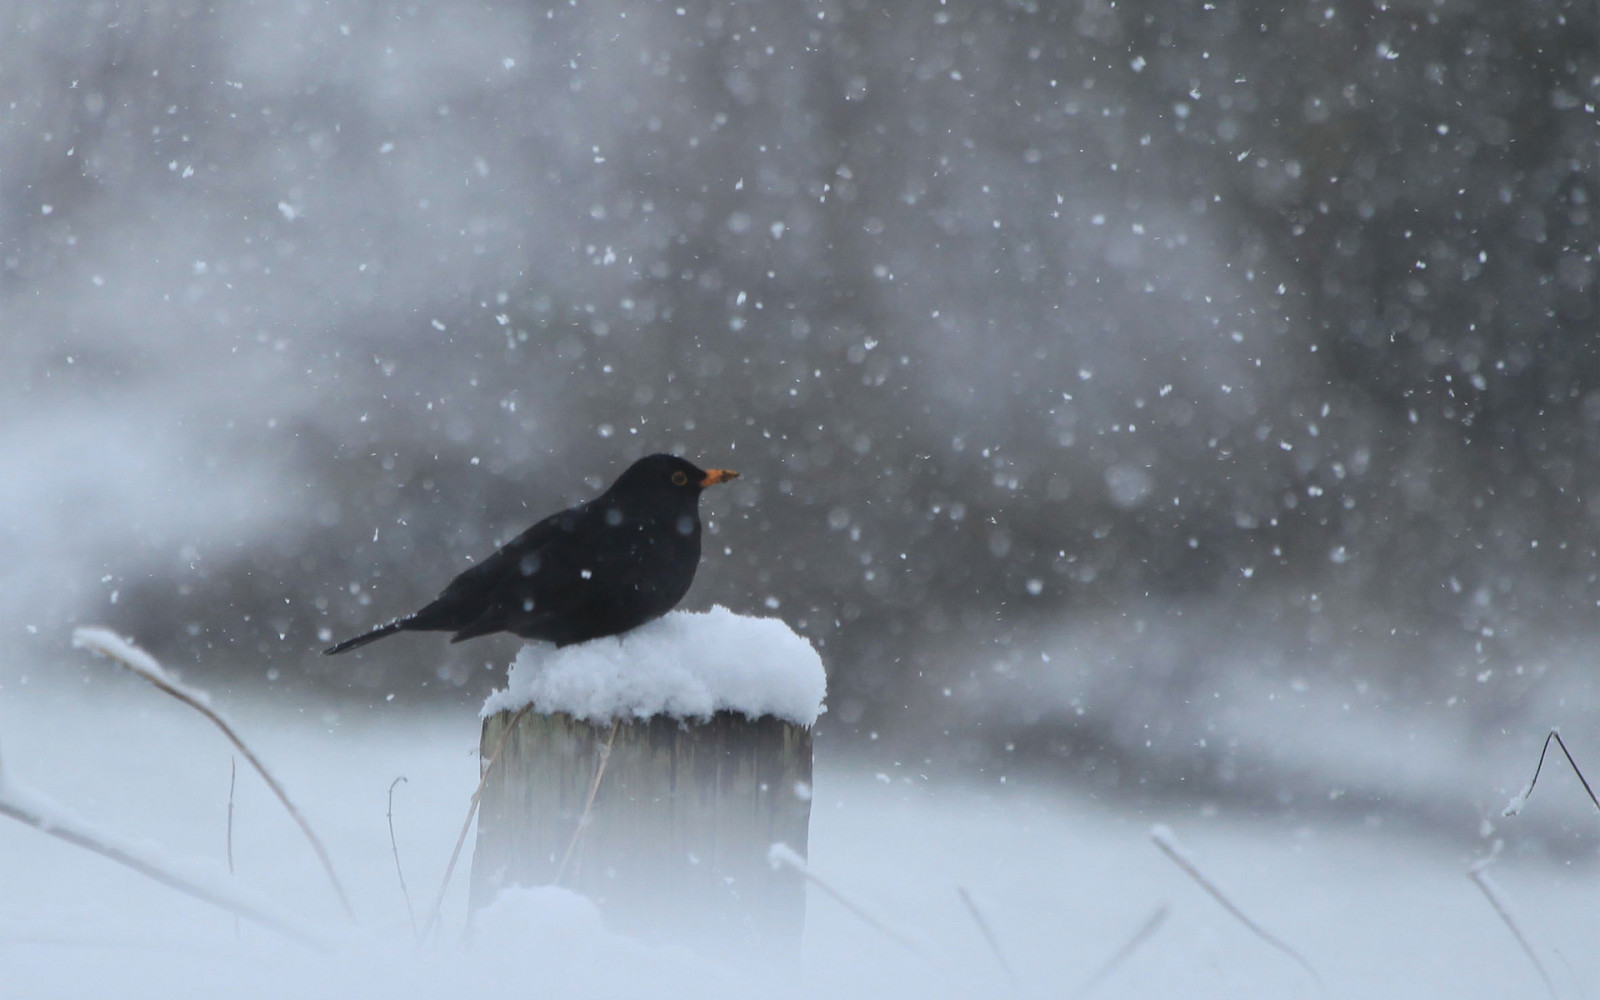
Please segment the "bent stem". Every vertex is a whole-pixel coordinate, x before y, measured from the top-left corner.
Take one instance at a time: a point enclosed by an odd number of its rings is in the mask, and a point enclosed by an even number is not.
[[[979,929],[995,958],[1014,990],[1021,992],[1022,985],[1012,966],[1006,957],[995,933],[974,899],[965,887],[957,886],[957,893],[972,919]]]
[[[1289,957],[1307,973],[1317,987],[1320,995],[1327,997],[1326,987],[1316,970],[1302,954],[1255,922],[1215,883],[1202,873],[1169,827],[1159,824],[1151,828],[1150,835],[1155,845],[1186,873],[1230,914],[1262,941]]]
[[[487,779],[500,757],[507,740],[518,724],[531,708],[531,703],[519,710],[511,719],[502,732],[490,756],[481,769],[480,780],[471,798],[468,810],[430,912],[421,932],[420,940],[425,940],[439,921],[444,898],[467,835],[478,810]]]
[[[1560,996],[1552,979],[1514,916],[1510,905],[1497,885],[1488,875],[1487,868],[1493,860],[1492,856],[1469,867],[1468,876],[1481,891],[1492,908],[1508,929],[1535,969],[1553,1000],[1560,1000]]]
[[[209,696],[176,680],[148,653],[110,631],[102,628],[78,628],[73,633],[73,645],[88,650],[122,665],[163,692],[194,709],[214,724],[258,773],[299,827],[315,853],[346,915],[354,921],[354,913],[346,893],[335,872],[328,853],[308,822],[292,802],[283,788],[225,718],[211,706]]]
[[[791,867],[810,883],[832,898],[850,913],[912,954],[925,960],[929,958],[917,944],[908,937],[891,928],[816,874],[804,858],[786,844],[781,842],[770,845],[767,856],[769,864],[776,868],[780,865]]]
[[[614,720],[606,742],[600,750],[595,774],[589,789],[583,812],[570,840],[556,874],[553,884],[560,885],[568,864],[588,825],[593,804],[608,762],[621,722],[620,717]]]
[[[393,799],[395,787],[408,781],[404,775],[396,777],[389,787],[387,816],[389,835],[399,883],[407,909],[410,924],[415,942],[421,943],[413,908],[400,860],[394,831],[393,814]]]
[[[1131,955],[1155,934],[1169,916],[1171,907],[1169,903],[1162,903],[1152,913],[1118,950],[1111,956],[1088,978],[1074,995],[1074,1000],[1083,1000],[1103,981]]]
[[[1557,729],[1551,729],[1546,737],[1533,775],[1526,789],[1512,800],[1504,809],[1502,815],[1509,817],[1517,815],[1536,786],[1551,743],[1555,742],[1565,757],[1592,803],[1600,811],[1600,801],[1584,774],[1574,759]]]
[[[172,872],[156,861],[142,857],[129,850],[110,843],[103,836],[73,823],[42,804],[30,805],[19,789],[0,781],[0,814],[14,819],[53,837],[106,858],[178,892],[252,922],[313,950],[327,952],[327,945],[312,934],[252,904]]]

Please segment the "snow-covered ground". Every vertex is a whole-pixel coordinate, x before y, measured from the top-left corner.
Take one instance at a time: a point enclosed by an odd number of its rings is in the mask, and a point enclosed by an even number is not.
[[[445,904],[442,935],[416,950],[388,839],[386,795],[394,778],[394,831],[419,921],[435,893],[475,782],[478,720],[471,709],[426,712],[383,705],[339,712],[294,702],[231,701],[216,699],[270,765],[325,841],[355,905],[357,924],[347,923],[304,839],[241,760],[236,785],[233,882],[330,939],[329,953],[307,951],[15,822],[0,822],[0,998],[268,997],[609,996],[646,989],[650,996],[895,997],[1073,996],[1163,905],[1171,908],[1152,936],[1092,989],[1096,997],[1317,997],[1318,988],[1298,965],[1248,932],[1150,842],[1152,825],[1168,824],[1193,858],[1251,918],[1307,956],[1333,997],[1497,997],[1541,995],[1539,975],[1466,873],[1473,858],[1461,845],[1399,835],[1387,826],[1298,825],[1182,803],[1137,813],[1030,779],[930,777],[886,759],[844,759],[820,736],[809,859],[813,872],[916,947],[908,948],[813,888],[800,970],[731,968],[608,933],[584,900],[553,890],[523,892],[479,916],[470,941],[463,936],[466,870],[458,870]],[[10,780],[49,796],[74,815],[152,852],[224,870],[230,748],[205,720],[136,679],[64,646],[59,662],[43,669],[0,668],[0,759]],[[1600,870],[1513,854],[1490,871],[1562,994],[1592,993],[1600,979],[1600,954],[1592,946],[1592,915],[1600,901]],[[1020,985],[1015,990],[958,893],[964,888],[987,920]],[[1570,775],[1553,771],[1528,808],[1577,792]]]

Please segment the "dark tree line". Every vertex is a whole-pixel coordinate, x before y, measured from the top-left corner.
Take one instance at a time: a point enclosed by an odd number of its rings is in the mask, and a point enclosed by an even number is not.
[[[1338,605],[1451,628],[1562,622],[1595,606],[1597,380],[1595,323],[1597,29],[1591,3],[1318,5],[689,3],[274,9],[145,4],[139,12],[10,3],[0,73],[18,101],[0,120],[0,268],[6,386],[43,402],[65,353],[87,385],[181,399],[196,466],[254,469],[264,512],[249,532],[221,522],[104,553],[121,592],[112,616],[164,653],[200,665],[242,662],[371,690],[488,683],[507,648],[416,645],[333,675],[311,657],[321,639],[419,604],[463,566],[543,513],[586,495],[638,453],[669,448],[746,474],[710,509],[715,527],[692,601],[780,615],[825,645],[846,722],[898,701],[944,646],[1011,638],[1154,595],[1218,595],[1242,608]]]

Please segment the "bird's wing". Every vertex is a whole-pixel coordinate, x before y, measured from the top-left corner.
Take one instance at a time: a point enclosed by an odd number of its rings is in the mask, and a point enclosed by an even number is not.
[[[526,576],[523,565],[545,558],[548,549],[570,535],[584,504],[550,516],[536,523],[481,562],[464,571],[451,581],[436,599],[414,615],[420,628],[458,630],[495,620],[511,609],[500,607],[519,590],[518,582]],[[474,634],[496,630],[492,626]]]

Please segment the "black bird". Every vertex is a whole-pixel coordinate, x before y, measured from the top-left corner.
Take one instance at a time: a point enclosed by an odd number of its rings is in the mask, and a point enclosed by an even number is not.
[[[702,489],[735,478],[738,473],[723,469],[702,470],[678,457],[658,453],[636,461],[600,496],[543,519],[480,563],[459,574],[434,601],[418,611],[324,650],[325,656],[345,652],[400,631],[448,631],[453,643],[501,631],[562,646],[625,632],[669,612],[689,590],[700,560],[701,536],[698,502]]]

